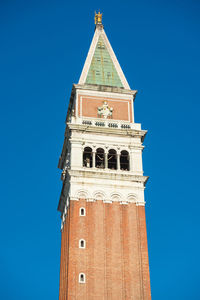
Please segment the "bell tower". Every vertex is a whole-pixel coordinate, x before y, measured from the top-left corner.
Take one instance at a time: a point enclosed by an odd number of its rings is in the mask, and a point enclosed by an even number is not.
[[[134,123],[134,101],[137,91],[130,88],[107,37],[102,24],[102,15],[99,11],[95,16],[95,32],[78,84],[73,85],[67,114],[65,135],[63,147],[59,162],[59,168],[63,170],[61,177],[63,184],[58,209],[61,213],[62,220],[61,225],[61,254],[59,300],[73,299],[90,300],[96,299],[121,300],[129,299],[142,300],[151,299],[145,211],[144,189],[148,178],[143,175],[142,159],[143,141],[147,131],[141,129],[141,124]]]

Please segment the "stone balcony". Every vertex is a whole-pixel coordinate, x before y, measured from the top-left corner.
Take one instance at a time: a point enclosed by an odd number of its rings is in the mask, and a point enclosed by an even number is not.
[[[110,128],[114,129],[127,130],[131,129],[136,130],[141,130],[141,124],[139,123],[133,123],[126,121],[117,120],[100,118],[84,118],[72,117],[70,123],[79,125],[83,125],[95,127]]]

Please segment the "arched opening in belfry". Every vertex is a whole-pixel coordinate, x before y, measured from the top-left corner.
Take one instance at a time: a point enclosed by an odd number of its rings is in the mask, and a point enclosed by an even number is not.
[[[92,149],[90,147],[86,147],[84,148],[83,157],[83,166],[85,167],[92,168]]]
[[[117,168],[117,157],[116,150],[112,149],[110,149],[108,153],[108,168],[114,170],[118,169]]]
[[[100,148],[99,147],[96,151],[96,165],[94,165],[98,168],[105,168],[105,160],[104,149]]]
[[[129,161],[129,153],[127,151],[123,150],[122,152],[121,150],[120,161],[120,169],[123,170],[128,171],[130,170]]]

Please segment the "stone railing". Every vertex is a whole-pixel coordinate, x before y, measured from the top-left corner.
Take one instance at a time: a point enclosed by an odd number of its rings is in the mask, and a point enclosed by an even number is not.
[[[76,124],[80,124],[90,126],[107,128],[118,129],[122,129],[126,130],[130,129],[141,130],[141,125],[137,123],[133,123],[125,121],[121,121],[109,119],[95,118],[97,119],[87,118],[77,118],[73,117],[71,121],[72,123]]]

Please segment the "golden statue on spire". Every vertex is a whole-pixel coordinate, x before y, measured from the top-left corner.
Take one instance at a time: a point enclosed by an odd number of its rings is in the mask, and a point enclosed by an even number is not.
[[[94,17],[95,21],[95,25],[100,24],[102,24],[102,15],[99,10],[98,15],[95,11],[95,19]]]

